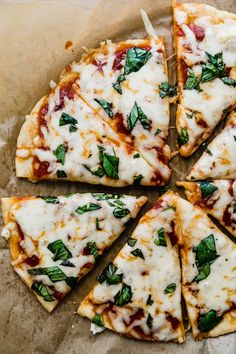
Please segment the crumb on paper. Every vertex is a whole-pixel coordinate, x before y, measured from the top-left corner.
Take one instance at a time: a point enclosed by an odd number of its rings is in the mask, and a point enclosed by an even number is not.
[[[104,331],[106,329],[103,327],[97,326],[96,324],[92,323],[91,324],[90,330],[94,335],[96,334]]]
[[[66,41],[65,46],[64,46],[66,50],[73,46],[73,42],[71,40],[67,40],[69,41]]]

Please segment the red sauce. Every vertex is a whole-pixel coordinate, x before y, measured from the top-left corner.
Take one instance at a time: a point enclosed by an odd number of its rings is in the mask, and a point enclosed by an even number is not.
[[[204,39],[205,35],[205,30],[201,27],[193,23],[192,23],[188,25],[190,26],[189,27],[195,35],[197,41],[200,42]]]
[[[40,178],[43,176],[48,174],[48,172],[49,162],[45,161],[40,161],[37,156],[34,157],[33,166],[33,172],[35,177]]]
[[[207,128],[208,126],[208,125],[204,120],[200,118],[200,119],[197,120],[197,124],[200,126],[204,128]]]
[[[112,127],[113,125],[115,130],[120,136],[121,134],[121,140],[125,142],[127,151],[130,154],[132,154],[135,148],[134,141],[135,138],[131,134],[124,124],[124,119],[123,114],[119,113],[116,113],[112,121]]]
[[[86,246],[83,250],[82,254],[85,256],[91,255],[91,253],[89,247]]]
[[[163,200],[162,199],[158,199],[158,200],[154,205],[152,208],[156,210],[162,209]]]
[[[229,203],[224,211],[223,216],[223,222],[226,223],[224,224],[229,226],[233,223],[235,222],[233,221],[231,213],[229,212],[229,208],[233,207]]]
[[[123,68],[123,64],[120,63],[124,60],[124,59],[128,50],[130,49],[130,47],[126,47],[126,48],[121,49],[123,50],[118,50],[114,53],[115,57],[112,68],[114,70],[121,70]]]
[[[153,340],[153,335],[151,334],[145,334],[140,326],[134,326],[133,329],[134,330],[137,332],[142,339],[146,339]]]
[[[32,255],[34,256],[28,257],[25,261],[26,263],[32,267],[34,267],[38,265],[39,263],[39,259],[36,255]]]
[[[229,183],[228,191],[231,196],[233,196],[233,186],[234,180],[230,180]]]
[[[167,234],[171,242],[172,246],[176,245],[178,243],[178,239],[174,231],[174,229],[175,225],[173,220],[172,219],[170,226],[171,224],[172,231],[168,233]]]
[[[177,33],[178,36],[182,37],[186,36],[185,35],[184,31],[180,28],[178,28]]]
[[[188,77],[188,67],[185,61],[181,58],[179,63],[180,69],[181,80],[184,85]]]
[[[103,65],[104,67],[107,63],[108,62],[100,63],[102,62],[95,60],[97,59],[93,59],[92,64],[98,67],[98,71],[102,72],[103,74]]]
[[[54,287],[55,286],[49,286],[49,287],[52,291],[52,295],[57,299],[55,300],[61,301],[63,299],[64,295],[64,294],[57,291]]]
[[[22,231],[20,226],[19,225],[18,223],[17,226],[18,233],[20,237],[21,242],[23,239],[24,241],[24,236],[23,231]]]
[[[158,159],[160,161],[164,164],[166,165],[168,162],[168,158],[164,153],[164,152],[163,148],[159,147],[153,147],[154,150],[156,150]]]
[[[47,125],[47,121],[46,118],[45,118],[48,112],[48,103],[47,103],[43,105],[42,105],[40,109],[38,114],[39,130],[39,136],[42,137],[43,135],[41,129],[42,126],[46,126]]]
[[[108,302],[108,306],[105,307],[104,312],[111,312],[115,314],[116,314],[116,311],[114,307],[114,303],[110,301]]]
[[[156,172],[155,170],[154,175],[151,179],[151,181],[157,184],[158,185],[164,184],[163,183],[164,181],[162,176],[157,170]]]
[[[178,327],[180,323],[179,319],[176,319],[178,318],[172,316],[168,314],[167,318],[166,316],[167,321],[168,321],[170,322],[173,329],[176,330]]]
[[[59,100],[60,103],[59,104],[55,106],[54,111],[60,110],[60,109],[64,108],[64,98],[67,97],[70,99],[73,99],[75,95],[75,92],[72,86],[74,82],[73,80],[72,82],[71,82],[64,86],[60,87]]]
[[[128,325],[131,325],[134,321],[139,320],[143,317],[144,317],[144,313],[143,309],[138,309],[134,314],[130,316],[130,320]]]

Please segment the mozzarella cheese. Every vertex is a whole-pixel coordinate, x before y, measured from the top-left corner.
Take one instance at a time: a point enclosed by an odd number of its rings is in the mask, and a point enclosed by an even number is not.
[[[29,287],[35,282],[45,285],[52,296],[57,295],[54,299],[49,302],[41,295],[41,301],[50,312],[57,304],[59,292],[61,299],[71,288],[67,281],[68,277],[73,277],[76,282],[93,267],[96,257],[112,244],[125,228],[125,225],[130,218],[134,218],[141,207],[146,201],[146,197],[135,197],[122,195],[90,194],[76,194],[57,197],[34,197],[3,199],[3,209],[5,210],[5,203],[12,200],[12,204],[4,219],[5,225],[2,234],[9,242],[12,255],[12,263],[15,270]],[[53,282],[47,274],[35,274],[29,273],[33,268],[59,267],[66,277],[59,281]],[[49,246],[57,242],[65,245],[56,250]],[[62,251],[66,252],[64,247],[69,251],[68,257],[57,255]],[[67,259],[71,264],[62,263]]]
[[[177,240],[174,233],[175,217],[175,211],[172,206],[176,195],[169,193],[159,199],[151,210],[150,210],[143,216],[133,234],[131,240],[136,240],[135,245],[130,245],[129,242],[125,245],[114,260],[114,264],[117,268],[117,274],[123,274],[122,282],[114,285],[110,285],[105,281],[98,283],[83,301],[78,310],[80,315],[93,319],[95,314],[99,314],[105,327],[138,339],[169,341],[170,340],[181,342],[184,340],[184,333],[182,321],[181,307],[180,264],[179,266]],[[114,304],[117,293],[122,290],[123,284],[130,286],[132,293],[132,300],[127,305],[119,306]],[[154,241],[158,239],[158,230],[163,230],[166,242],[166,246],[157,245]],[[165,290],[171,284],[175,286],[175,290],[169,293]],[[138,249],[141,253],[141,257],[131,253]],[[152,326],[147,322],[148,316],[152,317]],[[149,297],[152,299],[152,303],[147,304]]]

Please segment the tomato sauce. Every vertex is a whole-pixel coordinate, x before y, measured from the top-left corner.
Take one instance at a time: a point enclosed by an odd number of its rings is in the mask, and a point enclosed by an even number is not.
[[[233,221],[232,216],[229,210],[230,207],[231,209],[232,205],[230,204],[229,203],[224,211],[223,216],[223,223],[224,221],[225,225],[230,226],[232,225],[233,222],[234,224],[234,219]]]
[[[99,72],[103,73],[103,66],[104,66],[108,63],[106,62],[102,63],[99,61],[95,59],[93,59],[92,64],[96,66],[97,66]]]
[[[67,97],[70,99],[73,99],[75,95],[75,92],[72,86],[74,83],[74,81],[71,81],[71,82],[67,84],[64,86],[60,87],[59,98],[59,104],[55,106],[54,111],[57,111],[63,108],[64,108],[64,98]]]
[[[167,234],[167,235],[169,238],[172,245],[173,246],[174,246],[178,243],[178,239],[175,233],[174,229],[175,225],[173,220],[172,219],[170,226],[171,224],[172,231],[168,233]]]
[[[172,316],[173,315],[168,314],[167,318],[166,316],[167,321],[168,321],[170,322],[173,329],[174,330],[176,330],[180,324],[179,318],[178,320],[177,318]]]
[[[203,41],[203,40],[205,36],[205,32],[204,28],[201,27],[193,23],[192,23],[188,25],[190,26],[189,27],[195,35],[197,41],[199,42]]]
[[[39,263],[39,259],[36,255],[32,255],[34,256],[28,257],[25,261],[26,263],[32,267],[34,267],[38,265]]]
[[[135,47],[131,45],[127,45],[129,46],[124,47],[121,49],[116,50],[114,54],[115,56],[115,57],[112,68],[114,70],[121,70],[123,68],[123,64],[121,63],[125,58],[126,54],[129,49],[133,48]],[[141,48],[146,50],[150,50],[151,48],[150,46],[146,45],[139,45],[141,46],[137,46],[137,48]]]
[[[37,178],[41,178],[43,176],[48,174],[49,162],[45,161],[40,161],[37,156],[34,156],[33,167],[33,172],[35,177]]]
[[[184,85],[186,83],[188,76],[188,69],[189,69],[185,61],[181,58],[179,62],[180,78],[180,79]]]
[[[47,125],[47,121],[46,118],[45,118],[48,112],[48,109],[49,107],[47,102],[46,104],[42,105],[39,111],[38,116],[39,132],[39,136],[42,137],[43,137],[43,135],[41,129],[42,126],[46,126]]]
[[[143,317],[144,317],[144,313],[143,309],[138,309],[134,314],[130,316],[130,320],[128,325],[130,326],[134,321],[139,320]]]

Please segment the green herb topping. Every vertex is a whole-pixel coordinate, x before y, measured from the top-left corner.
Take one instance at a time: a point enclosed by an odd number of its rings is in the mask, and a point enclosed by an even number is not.
[[[131,247],[132,247],[136,244],[137,240],[138,239],[129,238],[127,241],[128,245]]]
[[[103,324],[101,315],[97,314],[96,314],[91,321],[92,323],[98,326],[102,327],[104,326]]]
[[[198,324],[198,328],[203,332],[208,332],[218,325],[223,319],[223,317],[222,316],[218,316],[216,311],[215,310],[211,310],[205,314],[199,315]]]
[[[39,296],[43,297],[44,301],[51,302],[52,302],[56,300],[53,295],[49,294],[49,292],[47,286],[42,284],[41,282],[36,282],[36,281],[32,283],[31,289],[34,290]]]
[[[159,90],[160,90],[159,94],[161,98],[163,98],[167,96],[172,97],[176,95],[177,94],[177,90],[175,86],[170,84],[167,82],[162,82],[159,86]]]
[[[123,283],[122,288],[114,297],[115,302],[114,300],[115,305],[120,306],[126,305],[127,304],[131,302],[132,297],[133,293],[130,286]]]
[[[79,214],[84,214],[86,212],[97,210],[101,209],[102,207],[98,204],[92,203],[88,203],[84,205],[79,207],[74,211]]]
[[[135,103],[130,113],[127,117],[127,120],[128,130],[131,131],[139,120],[144,129],[149,130],[150,130],[151,127],[149,119],[147,117],[140,107],[138,106],[136,102]]]
[[[176,284],[174,283],[172,283],[168,285],[165,289],[164,293],[166,294],[173,293],[176,289]]]
[[[54,254],[53,260],[55,261],[60,260],[66,260],[70,258],[72,258],[72,254],[62,241],[63,240],[58,240],[53,242],[49,244],[48,244],[47,248]]]
[[[97,277],[97,279],[99,282],[100,283],[104,283],[102,282],[106,281],[108,285],[112,285],[121,283],[123,278],[123,274],[116,274],[116,273],[118,269],[112,262],[110,262],[107,267],[103,270],[102,274]]]
[[[154,242],[157,246],[162,246],[166,247],[167,245],[167,244],[164,233],[164,229],[162,226],[158,231],[158,239],[155,239]]]
[[[184,89],[187,90],[198,90],[196,91],[200,92],[202,91],[200,87],[200,78],[197,77],[193,71],[194,70],[189,70],[188,75],[188,77],[184,86]]]
[[[107,102],[105,99],[94,99],[104,110],[108,115],[111,119],[113,117],[113,113],[111,107],[112,109],[112,103]]]
[[[57,149],[53,151],[53,153],[56,157],[58,162],[60,162],[63,166],[65,162],[65,158],[66,148],[64,144],[60,144],[57,148]]]
[[[152,57],[152,53],[148,50],[143,49],[138,47],[135,47],[131,48],[127,51],[125,64],[124,69],[124,74],[127,75],[133,72],[136,72],[140,70],[142,66],[144,66],[148,60]]]
[[[142,258],[144,261],[145,258],[141,249],[139,248],[134,249],[136,250],[131,251],[131,254],[135,256],[136,257]]]
[[[218,190],[218,187],[212,184],[211,182],[205,181],[206,182],[201,182],[200,185],[201,194],[203,198],[207,198],[211,196],[212,196],[213,193],[217,190]]]

